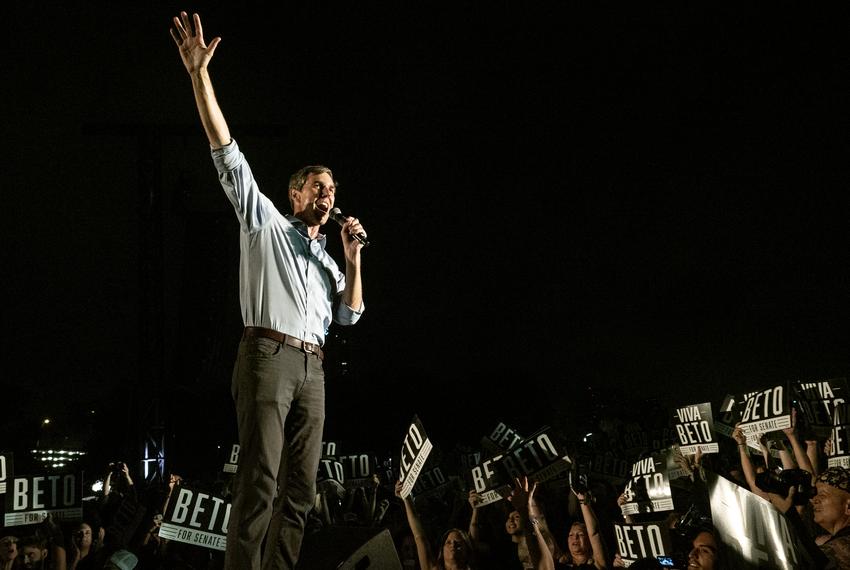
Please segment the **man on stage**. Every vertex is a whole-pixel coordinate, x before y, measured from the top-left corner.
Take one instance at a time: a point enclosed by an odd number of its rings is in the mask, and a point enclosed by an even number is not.
[[[227,198],[232,202],[240,223],[240,304],[245,327],[234,368],[232,391],[236,408],[240,449],[239,469],[234,480],[232,508],[228,530],[225,568],[232,570],[294,568],[298,558],[307,514],[313,505],[324,418],[324,381],[322,344],[331,321],[344,326],[356,323],[364,310],[361,280],[361,251],[366,234],[356,218],[341,219],[345,267],[344,274],[325,250],[326,237],[319,232],[334,207],[337,185],[329,168],[308,165],[291,176],[287,191],[293,215],[282,215],[268,198],[262,194],[242,153],[230,133],[213,91],[207,67],[221,38],[205,43],[200,18],[181,12],[170,31],[191,80],[199,114],[212,150],[212,156]]]

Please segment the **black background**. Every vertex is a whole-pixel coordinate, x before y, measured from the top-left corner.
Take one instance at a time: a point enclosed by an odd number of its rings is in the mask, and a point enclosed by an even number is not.
[[[303,164],[327,163],[341,182],[338,206],[361,219],[373,242],[363,258],[367,310],[360,324],[329,339],[327,439],[341,441],[344,451],[396,449],[414,412],[438,443],[477,439],[500,420],[526,431],[568,419],[579,425],[600,405],[626,404],[637,410],[648,397],[678,404],[720,399],[727,393],[793,380],[847,376],[848,258],[848,12],[800,4],[661,2],[650,6],[550,1],[390,5],[322,4],[266,9],[171,4],[12,7],[4,28],[4,210],[6,214],[4,446],[22,450],[50,437],[87,439],[102,454],[136,454],[137,436],[153,425],[163,426],[174,465],[187,465],[236,440],[228,382],[241,326],[237,294],[238,225],[217,181],[185,72],[167,30],[179,9],[201,12],[206,37],[223,37],[210,67],[220,104],[264,191],[274,195]],[[340,260],[337,230],[329,225],[330,248]]]

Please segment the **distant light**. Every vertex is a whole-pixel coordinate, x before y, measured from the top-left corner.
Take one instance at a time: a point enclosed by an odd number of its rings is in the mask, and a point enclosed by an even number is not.
[[[42,425],[50,424],[51,422],[50,418],[45,418],[42,423],[44,424]]]
[[[593,434],[592,432],[586,434],[583,439],[583,442],[587,442],[589,438],[590,438],[594,435]]]
[[[104,484],[102,480],[97,480],[92,484],[91,489],[94,492],[99,492],[103,490],[103,486]]]

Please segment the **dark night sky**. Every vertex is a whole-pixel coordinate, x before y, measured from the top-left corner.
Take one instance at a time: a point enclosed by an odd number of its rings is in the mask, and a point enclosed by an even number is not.
[[[583,408],[591,385],[601,404],[657,397],[687,404],[792,379],[848,375],[848,140],[850,73],[849,13],[782,2],[761,6],[671,2],[625,8],[617,3],[544,1],[532,9],[513,2],[381,8],[360,5],[289,7],[283,14],[160,3],[136,8],[50,6],[13,9],[4,34],[5,168],[7,337],[4,380],[10,387],[3,432],[26,442],[43,414],[74,416],[93,409],[118,432],[143,423],[145,404],[154,393],[177,449],[232,439],[229,373],[241,327],[236,286],[237,224],[217,182],[191,96],[191,88],[167,30],[178,9],[200,10],[207,37],[223,36],[210,69],[221,105],[264,190],[271,194],[301,164],[326,163],[342,182],[337,205],[362,219],[374,243],[363,256],[367,311],[361,323],[329,341],[329,350],[348,363],[345,376],[329,365],[328,436],[361,448],[395,441],[415,412],[439,439],[478,437],[499,419],[530,430]]]

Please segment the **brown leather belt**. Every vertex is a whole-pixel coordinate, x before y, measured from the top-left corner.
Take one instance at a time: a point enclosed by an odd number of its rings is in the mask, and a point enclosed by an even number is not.
[[[292,336],[281,333],[275,330],[261,327],[245,327],[243,335],[246,337],[262,337],[271,339],[276,341],[296,348],[307,354],[316,354],[320,359],[324,360],[324,352],[318,344],[307,342]]]

